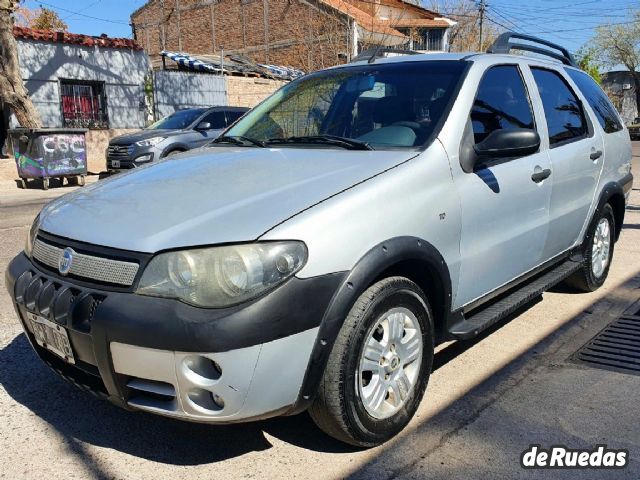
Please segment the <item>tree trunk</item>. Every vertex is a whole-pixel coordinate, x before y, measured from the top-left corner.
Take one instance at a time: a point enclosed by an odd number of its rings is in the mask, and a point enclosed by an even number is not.
[[[11,9],[5,8],[4,2],[0,1],[0,96],[5,104],[11,109],[20,125],[27,128],[40,128],[42,124],[39,113],[35,108],[28,95],[22,79],[18,61],[17,44],[13,35],[13,20],[11,16]]]

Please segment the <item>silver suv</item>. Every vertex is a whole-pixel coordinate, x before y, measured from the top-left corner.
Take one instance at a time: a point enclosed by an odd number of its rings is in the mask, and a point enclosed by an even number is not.
[[[361,446],[379,445],[402,430],[412,418],[424,394],[431,371],[435,346],[442,341],[472,338],[563,280],[585,292],[600,288],[607,276],[632,182],[629,133],[602,91],[589,76],[576,68],[566,49],[509,33],[499,39],[488,54],[429,54],[380,58],[381,50],[350,64],[310,74],[285,86],[233,126],[208,149],[186,153],[76,191],[46,206],[32,226],[25,250],[9,264],[6,283],[24,328],[37,354],[63,376],[120,406],[191,421],[215,423],[239,422],[309,410],[319,427],[339,440]],[[552,59],[511,55],[512,47],[546,52]]]

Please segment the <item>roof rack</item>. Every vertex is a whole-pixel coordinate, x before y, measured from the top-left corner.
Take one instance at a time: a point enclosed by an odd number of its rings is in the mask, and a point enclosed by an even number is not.
[[[385,54],[389,53],[399,55],[416,55],[422,53],[417,51],[412,50],[400,49],[395,49],[387,47],[380,46],[372,48],[366,50],[357,55],[350,63],[366,60],[370,63],[374,62],[376,58],[384,58]]]
[[[578,67],[573,57],[566,48],[545,40],[529,35],[512,32],[505,32],[499,36],[489,48],[486,53],[501,54],[507,54],[514,49],[532,52],[550,57],[561,62],[566,65]],[[511,42],[512,39],[517,39],[539,44],[556,50],[561,53],[557,53],[547,49],[524,43],[516,42]]]

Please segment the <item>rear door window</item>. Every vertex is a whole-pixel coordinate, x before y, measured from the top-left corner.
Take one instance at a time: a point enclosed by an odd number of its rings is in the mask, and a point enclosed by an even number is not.
[[[606,95],[589,74],[573,69],[566,69],[567,73],[576,84],[584,96],[596,115],[598,121],[606,133],[613,133],[622,130],[623,126],[614,107]]]
[[[580,101],[560,74],[551,70],[540,68],[532,67],[531,70],[540,94],[542,101],[548,128],[550,147],[558,146],[585,138],[588,132],[587,125]]]
[[[227,125],[230,125],[240,118],[245,112],[241,111],[227,111],[226,114],[227,121]]]
[[[475,143],[481,142],[492,132],[501,129],[526,128],[534,129],[534,119],[530,101],[525,85],[518,67],[514,65],[500,65],[489,68],[481,80],[471,113],[471,118]]]

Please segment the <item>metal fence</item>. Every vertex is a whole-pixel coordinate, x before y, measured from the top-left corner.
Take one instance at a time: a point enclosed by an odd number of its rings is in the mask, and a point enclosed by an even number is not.
[[[157,120],[178,110],[186,108],[227,105],[226,83],[222,76],[203,73],[187,72],[165,70],[154,72],[154,92],[155,114]]]

